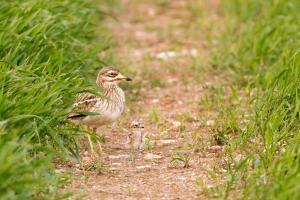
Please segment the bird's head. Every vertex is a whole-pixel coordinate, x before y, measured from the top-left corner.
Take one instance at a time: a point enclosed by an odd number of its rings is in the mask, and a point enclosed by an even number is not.
[[[143,122],[139,120],[140,121],[135,120],[131,122],[130,127],[134,129],[137,129],[144,128],[144,126]]]
[[[119,70],[117,68],[113,67],[104,67],[99,71],[98,76],[96,82],[98,86],[101,86],[105,88],[108,87],[115,85],[122,81],[131,81],[132,79],[121,74]]]

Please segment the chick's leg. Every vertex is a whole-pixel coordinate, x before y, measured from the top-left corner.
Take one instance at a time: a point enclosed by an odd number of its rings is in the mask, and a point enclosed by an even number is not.
[[[130,160],[135,161],[135,157],[134,144],[133,133],[131,132],[129,132],[128,136],[127,134],[128,138],[128,143],[130,147]]]
[[[139,130],[135,132],[135,143],[134,147],[136,151],[137,150],[139,152],[141,152],[142,149],[143,135],[142,131]]]

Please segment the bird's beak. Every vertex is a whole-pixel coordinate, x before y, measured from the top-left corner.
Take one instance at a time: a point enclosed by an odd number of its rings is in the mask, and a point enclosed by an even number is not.
[[[120,75],[118,79],[121,80],[132,81],[132,79],[123,75]]]

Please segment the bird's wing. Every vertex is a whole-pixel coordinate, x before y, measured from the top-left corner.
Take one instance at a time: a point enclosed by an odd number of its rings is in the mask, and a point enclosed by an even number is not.
[[[67,116],[67,119],[81,119],[89,115],[94,115],[97,113],[91,113],[92,109],[99,99],[100,98],[95,95],[90,93],[80,93],[76,98],[75,102],[71,111]]]

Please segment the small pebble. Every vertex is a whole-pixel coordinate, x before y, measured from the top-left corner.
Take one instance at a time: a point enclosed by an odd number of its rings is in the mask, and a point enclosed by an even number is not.
[[[122,169],[116,167],[112,167],[108,169],[111,171],[118,171]]]
[[[130,158],[130,155],[126,154],[123,154],[119,155],[109,155],[108,158],[111,159],[126,159]]]
[[[176,142],[176,140],[172,140],[170,139],[168,140],[161,140],[159,141],[159,145],[166,145],[175,144]]]
[[[234,159],[235,161],[239,163],[242,159],[244,157],[240,154],[238,154]]]
[[[152,103],[158,103],[159,101],[159,99],[154,99],[153,98]]]
[[[179,128],[181,126],[181,122],[177,121],[173,121],[172,124],[174,127],[175,128]]]
[[[137,166],[136,169],[139,170],[151,169],[151,166],[149,165],[145,165],[143,166]]]
[[[224,147],[216,145],[214,146],[209,147],[210,150],[220,150]]]
[[[156,154],[148,153],[144,156],[144,159],[149,160],[160,159],[163,157],[161,156]]]
[[[121,166],[123,164],[119,163],[112,163],[111,165],[114,167]]]
[[[207,122],[206,120],[206,125],[209,126],[214,126],[215,125],[215,121],[213,120],[208,120]]]

